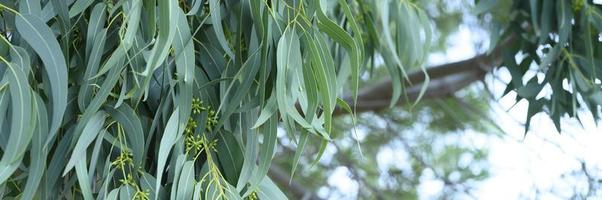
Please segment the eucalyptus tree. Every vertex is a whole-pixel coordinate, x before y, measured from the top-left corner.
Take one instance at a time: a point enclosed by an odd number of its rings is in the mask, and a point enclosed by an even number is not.
[[[544,110],[552,117],[560,130],[559,117],[566,114],[573,116],[577,107],[588,107],[597,120],[598,106],[602,100],[597,59],[599,52],[598,34],[602,27],[599,7],[587,1],[492,1],[478,1],[476,11],[491,21],[492,50],[488,53],[462,62],[431,68],[423,66],[438,31],[435,21],[427,13],[428,5],[410,1],[339,0],[335,1],[305,0],[262,1],[258,0],[120,0],[1,0],[0,85],[0,180],[3,198],[36,199],[62,198],[137,199],[282,199],[287,198],[267,175],[277,143],[277,128],[282,127],[296,147],[292,162],[292,174],[309,141],[319,141],[315,161],[319,160],[333,133],[333,118],[341,114],[383,109],[405,103],[413,104],[423,98],[436,98],[461,88],[497,66],[507,66],[513,78],[506,91],[516,91],[521,99],[529,101],[529,117]],[[360,91],[360,78],[372,72],[378,57],[383,59],[389,77],[382,84]],[[521,80],[530,67],[546,76],[543,80],[533,78],[525,84]],[[543,98],[538,95],[545,86],[551,93]],[[517,63],[514,57],[518,52],[524,58]]]

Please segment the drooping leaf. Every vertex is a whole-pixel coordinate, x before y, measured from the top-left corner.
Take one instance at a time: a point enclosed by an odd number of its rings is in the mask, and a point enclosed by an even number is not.
[[[2,62],[7,65],[7,71],[1,82],[10,84],[9,85],[11,108],[11,120],[9,137],[0,160],[0,183],[4,183],[20,164],[23,158],[25,151],[31,140],[36,123],[36,117],[32,114],[37,112],[37,105],[31,95],[31,90],[27,82],[26,74],[22,70],[24,66],[17,66],[0,57]]]
[[[26,42],[34,49],[43,62],[45,71],[49,79],[48,84],[50,84],[52,101],[52,111],[50,127],[50,138],[54,137],[62,122],[62,120],[67,104],[67,70],[65,58],[57,41],[52,31],[44,22],[34,15],[23,14],[17,16],[15,22],[17,30],[23,37]]]
[[[145,154],[144,151],[145,141],[144,136],[144,132],[141,121],[135,111],[128,105],[125,104],[116,109],[110,107],[106,107],[107,112],[118,122],[123,125],[124,129],[125,129],[128,146],[132,149],[132,153],[134,158],[134,162],[137,165],[141,165],[144,161]]]
[[[158,1],[158,13],[159,17],[158,24],[158,35],[156,39],[156,42],[151,51],[151,54],[144,70],[142,74],[145,78],[142,86],[143,94],[139,92],[138,97],[144,94],[146,99],[148,93],[150,81],[152,77],[152,73],[157,69],[166,58],[173,40],[175,36],[176,23],[172,23],[177,19],[175,14],[177,7],[175,0],[165,0],[163,1]]]
[[[73,153],[67,164],[63,173],[63,177],[67,173],[82,160],[85,161],[85,157],[87,153],[87,147],[91,144],[98,134],[103,126],[106,117],[106,113],[104,111],[100,111],[95,114],[87,123],[78,139],[76,144],[73,150]],[[83,164],[85,167],[85,163]]]
[[[32,137],[32,144],[30,152],[30,156],[32,161],[29,167],[27,182],[23,191],[23,199],[29,200],[34,198],[35,193],[38,189],[46,168],[46,157],[48,154],[48,150],[43,148],[44,143],[48,134],[48,129],[49,131],[47,116],[48,116],[46,108],[41,97],[36,93],[34,93],[34,99],[38,108],[36,118],[37,123],[34,133]]]
[[[224,34],[222,22],[220,1],[218,0],[209,0],[209,6],[213,30],[214,30],[217,37],[219,43],[228,56],[232,58],[234,57],[234,55]]]
[[[163,172],[168,155],[176,141],[182,134],[183,130],[178,128],[180,123],[179,118],[179,108],[176,108],[171,115],[167,124],[161,140],[157,157],[158,158],[157,163],[157,172],[156,179],[155,188],[160,188],[163,175]],[[159,190],[155,190],[154,196],[159,196]]]
[[[178,184],[178,191],[176,199],[191,199],[193,196],[194,187],[195,183],[195,175],[194,162],[192,161],[187,161],[186,163],[185,161],[183,168],[182,168]]]

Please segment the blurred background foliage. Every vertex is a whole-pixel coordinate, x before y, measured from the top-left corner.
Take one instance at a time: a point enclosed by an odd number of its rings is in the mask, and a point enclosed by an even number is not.
[[[368,199],[415,199],[424,198],[420,193],[435,188],[439,192],[428,198],[445,199],[480,199],[474,195],[475,188],[490,176],[488,148],[482,140],[489,137],[500,138],[506,137],[504,132],[496,122],[497,114],[492,111],[493,102],[506,95],[514,88],[507,88],[503,94],[491,92],[485,81],[479,81],[445,98],[424,100],[413,106],[407,105],[378,112],[363,113],[358,115],[355,130],[351,116],[344,116],[337,119],[333,138],[338,138],[328,146],[326,156],[316,165],[311,167],[312,153],[301,159],[299,173],[292,179],[310,193],[305,195],[288,190],[287,194],[296,198],[319,199],[345,199],[349,198]],[[411,1],[424,9],[435,27],[434,40],[430,53],[445,53],[453,42],[449,41],[462,25],[479,34],[484,31],[489,31],[488,38],[473,40],[474,49],[481,53],[489,51],[502,38],[514,33],[523,36],[516,44],[522,47],[513,46],[508,54],[514,55],[524,47],[520,44],[537,33],[529,32],[530,28],[525,28],[525,22],[532,19],[520,18],[528,14],[529,3],[540,8],[542,1],[461,1],[415,0]],[[572,199],[584,199],[597,196],[601,179],[584,168],[561,177],[588,177],[583,182],[589,185],[586,190],[576,189],[564,192],[569,193]],[[278,170],[291,169],[291,163],[286,158],[293,156],[295,145],[282,136],[279,140],[282,145],[275,158]],[[387,76],[386,68],[377,66],[373,70],[364,74],[362,85],[367,87],[378,84],[378,78],[367,78]],[[597,9],[590,0],[589,7],[583,7],[583,1],[572,1],[572,8],[576,13],[582,9]],[[545,192],[533,186],[534,196],[526,195],[522,197],[528,199],[537,198]],[[279,185],[285,188],[295,186],[280,181]],[[309,152],[316,152],[317,146],[307,147]],[[513,57],[504,59],[505,63],[514,62]],[[434,180],[442,185],[428,185]],[[519,75],[513,74],[513,78],[521,78],[524,74]],[[535,114],[529,109],[528,119]],[[517,102],[522,99],[520,94],[516,96]],[[535,43],[529,39],[531,45],[543,45]],[[553,194],[560,191],[546,191]],[[537,57],[543,56],[539,54],[530,56]],[[559,1],[548,2],[553,5]],[[513,26],[522,27],[520,31]],[[596,108],[590,112],[599,112]],[[553,13],[548,17],[556,17]]]
[[[439,180],[445,185],[438,198],[471,196],[472,188],[488,177],[487,147],[472,143],[471,138],[478,138],[478,134],[500,136],[500,129],[493,123],[487,113],[489,97],[475,89],[467,88],[454,97],[432,100],[425,100],[413,107],[405,106],[378,113],[365,113],[358,115],[355,129],[351,117],[339,117],[336,122],[334,135],[335,141],[330,144],[324,157],[317,165],[311,167],[312,156],[318,146],[309,147],[305,158],[301,159],[299,173],[293,178],[308,191],[316,191],[320,198],[342,199],[346,198],[373,199],[418,199],[420,186],[426,180]],[[287,138],[280,138],[281,147],[275,158],[279,170],[292,168],[289,158],[294,155],[294,146]],[[344,193],[338,187],[350,184],[356,186],[357,193]],[[289,191],[288,195],[301,197]],[[333,174],[343,172],[343,176]],[[283,188],[290,187],[284,183]]]

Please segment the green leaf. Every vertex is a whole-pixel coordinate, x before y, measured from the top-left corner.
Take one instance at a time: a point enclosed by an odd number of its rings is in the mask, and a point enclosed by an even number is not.
[[[325,120],[324,125],[328,134],[330,133],[332,124],[332,113],[334,110],[336,98],[335,89],[336,79],[332,79],[335,77],[333,65],[328,65],[331,63],[332,59],[328,50],[324,49],[320,41],[322,39],[318,34],[313,34],[314,38],[307,40],[306,45],[308,46],[309,52],[310,64],[313,72],[314,72],[313,76],[317,83],[319,95],[318,95],[322,103],[324,112],[323,115]],[[328,135],[320,135],[325,138],[329,138]]]
[[[250,180],[257,169],[257,164],[256,166],[257,159],[256,155],[258,154],[258,140],[257,135],[255,131],[251,130],[252,131],[245,132],[244,136],[246,140],[244,147],[244,159],[242,167],[236,187],[239,192],[243,190],[247,185],[248,181]]]
[[[175,165],[172,158],[172,163],[169,167],[174,170],[170,170],[170,175],[174,174],[173,175],[173,178],[169,178],[173,180],[173,182],[171,188],[170,200],[171,199],[176,199],[177,195],[179,188],[178,190],[179,185],[178,185],[183,165],[186,160],[186,155],[178,152],[174,150],[172,155],[173,155],[178,158],[175,160]],[[177,149],[177,145],[176,148]]]
[[[31,66],[30,57],[26,50],[18,46],[12,45],[9,46],[10,50],[10,55],[13,63],[17,66],[23,67],[22,68],[23,73],[27,75],[31,72]],[[6,38],[2,37],[3,41]]]
[[[154,37],[156,30],[156,25],[157,27],[156,20],[156,0],[143,0],[143,8],[144,10],[142,14],[142,19],[143,23],[141,24],[143,32],[143,35],[145,39],[150,40],[150,38]]]
[[[53,189],[59,177],[64,169],[64,165],[67,161],[71,144],[71,140],[73,136],[73,127],[66,132],[64,138],[63,136],[56,145],[49,164],[46,170],[44,183],[43,188],[48,192],[52,192]]]
[[[350,56],[352,60],[351,65],[352,69],[352,73],[351,77],[352,81],[352,92],[354,107],[357,101],[357,95],[359,88],[359,76],[360,76],[359,72],[361,68],[360,64],[361,65],[364,61],[364,42],[362,38],[362,34],[353,14],[352,13],[350,8],[346,1],[347,0],[339,0],[339,4],[343,10],[346,18],[349,20],[351,26],[354,33],[354,47],[353,45],[354,50],[350,52],[352,55]]]
[[[177,199],[191,199],[193,196],[194,187],[195,183],[195,176],[194,161],[188,161],[186,162],[185,162],[180,175],[178,183]]]
[[[119,60],[121,61],[115,62],[116,66],[111,68],[111,70],[105,79],[101,87],[97,92],[95,97],[94,97],[75,127],[74,132],[79,135],[84,128],[84,127],[92,117],[100,108],[104,103],[106,99],[110,94],[110,90],[114,87],[118,80],[119,75],[125,66],[126,65],[122,65],[123,60]],[[48,138],[46,144],[48,144],[52,138]]]
[[[150,199],[158,199],[156,198],[155,197],[155,187],[156,179],[151,175],[145,172],[143,172],[141,177],[140,180],[140,184],[141,188],[143,191],[147,191],[151,194],[149,194]]]
[[[96,40],[103,29],[103,28],[105,24],[105,17],[106,7],[104,3],[97,3],[92,10],[90,16],[90,21],[87,29],[86,40],[86,57],[89,63],[90,58],[90,54],[93,47],[97,47]],[[104,46],[104,41],[103,44]]]
[[[164,167],[170,152],[177,139],[182,135],[183,129],[178,128],[180,123],[187,123],[179,121],[179,108],[176,108],[169,119],[162,137],[161,140],[157,157],[157,171],[155,188],[160,188],[161,182],[163,175]],[[159,195],[159,190],[156,190],[154,195],[157,196]]]
[[[20,163],[28,146],[31,141],[36,122],[35,118],[32,114],[37,112],[37,105],[32,99],[31,94],[31,90],[28,85],[26,76],[22,70],[23,66],[16,66],[12,63],[7,62],[4,58],[0,57],[3,62],[7,65],[7,71],[3,79],[2,83],[8,82],[11,100],[11,118],[10,131],[7,144],[0,161],[0,183],[4,183]]]
[[[262,182],[260,188],[257,192],[259,199],[266,200],[284,200],[288,199],[284,193],[280,190],[276,184],[274,184],[272,180],[268,178],[264,178]]]
[[[209,0],[209,6],[211,18],[211,21],[213,29],[217,37],[218,41],[222,48],[225,52],[230,58],[234,58],[234,55],[230,47],[228,42],[225,37],[223,30],[222,20],[221,13],[220,1],[218,0]]]
[[[182,10],[178,9],[176,11],[177,19],[176,34],[173,43],[175,57],[176,69],[178,77],[179,99],[178,105],[180,108],[180,121],[187,121],[191,112],[193,88],[194,76],[195,61],[193,40],[192,39],[190,30],[185,15]]]
[[[0,181],[5,182],[19,166],[21,164],[18,162],[13,162],[15,163],[4,164],[0,164]]]
[[[71,22],[69,16],[68,6],[66,1],[62,0],[50,0],[46,5],[47,8],[50,4],[51,5],[53,6],[53,10],[56,14],[56,19],[58,23],[57,23],[61,29],[61,33],[66,36],[70,36],[69,31],[71,28]],[[69,39],[65,38],[66,39],[61,39],[62,45],[63,43],[64,53],[66,54],[66,58],[69,59],[69,52],[66,47],[65,44],[69,43],[70,37]]]
[[[534,30],[539,31],[539,22],[538,17],[539,17],[538,13],[539,5],[538,6],[539,2],[538,0],[529,0],[529,4],[531,15],[531,21]]]
[[[35,15],[38,17],[40,17],[41,11],[42,11],[40,3],[40,0],[23,0],[19,2],[19,10],[21,14],[28,14]]]
[[[195,183],[193,194],[193,199],[202,199],[201,196],[203,190],[202,183],[198,182],[200,183]]]
[[[94,1],[95,0],[77,0],[71,7],[69,11],[69,17],[72,18],[82,12],[91,5]],[[92,19],[94,19],[93,17]]]
[[[324,153],[328,144],[328,140],[326,140],[322,139],[320,145],[318,152],[315,159],[312,163],[311,165],[312,167],[316,165],[317,164]]]
[[[291,113],[296,111],[290,110],[292,106],[291,99],[288,98],[290,92],[287,90],[289,83],[288,78],[290,73],[292,73],[298,69],[302,68],[301,54],[299,40],[294,27],[291,27],[286,29],[284,33],[278,42],[276,60],[277,58],[277,62],[276,85],[280,86],[275,88],[276,96],[276,100],[280,114],[283,118],[287,117]]]
[[[353,112],[351,108],[346,101],[342,100],[344,99],[337,98],[337,105],[347,112],[347,113],[352,114]]]
[[[5,87],[4,89],[0,91],[0,134],[7,135],[8,135],[9,130],[6,129],[8,128],[4,128],[2,127],[9,124],[2,123],[4,122],[6,117],[7,117],[8,107],[10,100],[10,92],[6,87],[9,83],[4,83]],[[8,141],[4,141],[1,145],[3,150],[6,146],[4,142]]]
[[[241,172],[242,167],[244,158],[243,157],[243,151],[234,135],[229,133],[223,133],[218,135],[219,136],[217,148],[217,152],[221,152],[217,155],[221,165],[224,169],[224,175],[227,181],[231,183],[236,183]]]
[[[303,67],[302,71],[303,75],[304,88],[305,92],[305,96],[307,100],[305,110],[304,109],[305,118],[307,122],[311,123],[315,117],[318,107],[319,102],[318,95],[318,87],[316,79],[315,71],[310,67]],[[303,101],[303,98],[299,99]]]
[[[406,72],[403,64],[397,53],[395,51],[396,47],[393,41],[393,37],[391,34],[391,29],[389,24],[390,10],[390,1],[380,1],[376,6],[379,12],[380,20],[382,21],[382,25],[380,41],[381,44],[379,50],[382,54],[385,65],[392,79],[393,87],[393,92],[391,101],[390,105],[392,106],[396,105],[398,100],[401,95],[403,86],[401,77],[404,77],[405,79],[409,79]]]
[[[98,69],[104,49],[106,37],[106,29],[103,29],[98,36],[94,39],[93,46],[90,53],[83,77],[83,82],[79,90],[78,95],[78,105],[81,110],[85,110],[92,98],[92,84],[97,81],[91,80],[94,73],[96,73]]]
[[[119,188],[115,188],[117,189],[114,189],[107,195],[106,200],[117,200],[117,199],[119,195]]]
[[[134,199],[135,190],[132,186],[128,185],[122,185],[120,188],[119,195],[119,199],[122,200],[130,200]]]
[[[259,165],[257,169],[254,174],[253,178],[249,182],[252,188],[248,191],[251,191],[258,187],[262,181],[266,176],[272,162],[272,159],[274,155],[277,142],[277,122],[278,122],[277,118],[271,118],[260,130],[263,134],[263,142],[260,148],[258,164]]]
[[[530,126],[531,118],[536,114],[542,111],[543,106],[545,102],[545,99],[538,99],[540,100],[535,100],[529,101],[529,105],[527,115],[527,119],[525,125],[525,132],[524,134],[526,135],[528,131]]]
[[[539,43],[543,43],[549,38],[549,34],[551,30],[552,23],[551,19],[553,19],[552,15],[553,9],[553,1],[542,1],[542,10],[540,19],[540,21]]]
[[[55,135],[61,124],[63,116],[66,109],[67,95],[67,69],[65,59],[60,47],[54,35],[49,27],[40,19],[33,15],[24,14],[17,16],[15,22],[17,30],[23,37],[23,38],[34,50],[40,57],[44,64],[44,68],[49,79],[49,83],[51,88],[52,106],[52,113],[50,130],[51,138]]]
[[[196,15],[200,7],[200,5],[204,3],[203,0],[193,0],[192,3],[193,6],[192,7],[186,15]]]
[[[306,132],[302,130],[300,134],[300,138],[298,143],[295,152],[293,159],[291,173],[291,180],[290,178],[289,183],[294,177],[295,172],[299,162],[302,154],[303,154],[305,148],[309,137],[309,134]]]
[[[223,108],[224,110],[221,115],[216,126],[214,127],[221,127],[226,121],[236,110],[239,106],[245,96],[249,95],[249,91],[255,79],[255,76],[258,72],[260,68],[259,60],[258,56],[257,51],[252,53],[248,59],[243,63],[240,69],[236,72],[235,77],[240,77],[241,81],[233,81],[229,84],[225,92],[222,96],[223,99],[217,110],[219,111]],[[238,86],[234,92],[231,92],[236,84]],[[237,78],[233,79],[237,80]]]
[[[260,114],[260,115],[255,123],[252,127],[251,129],[255,129],[259,127],[269,120],[277,110],[277,102],[275,96],[271,96],[268,100],[266,104],[262,110]]]
[[[166,58],[169,52],[169,49],[175,36],[176,23],[172,23],[178,18],[175,18],[175,10],[178,9],[175,0],[163,0],[158,2],[158,16],[159,14],[158,27],[159,32],[156,41],[156,42],[152,49],[144,71],[143,70],[142,74],[145,78],[142,88],[144,90],[145,100],[147,96],[149,88],[149,84],[152,77],[152,73],[157,69]],[[138,94],[136,100],[142,95]]]
[[[120,30],[126,29],[123,37],[122,44],[124,45],[125,49],[129,49],[133,43],[135,41],[133,41],[137,33],[139,24],[140,22],[140,18],[142,7],[142,0],[131,0],[129,6],[129,10],[126,10],[127,16],[127,27],[125,26],[121,26]],[[170,1],[165,0],[168,2]]]
[[[83,130],[82,134],[80,135],[74,148],[73,149],[73,153],[70,158],[67,164],[63,173],[63,176],[67,174],[76,164],[86,156],[88,147],[94,140],[102,128],[105,122],[106,114],[104,111],[99,111],[90,119]]]
[[[138,166],[143,165],[145,156],[144,150],[145,142],[144,137],[144,133],[141,122],[137,114],[131,107],[126,104],[122,104],[119,108],[115,109],[110,106],[105,107],[106,111],[111,115],[111,117],[121,124],[122,124],[125,130],[125,134],[127,141],[128,145],[132,150],[135,165]]]
[[[86,159],[86,154],[83,154],[76,162],[75,166],[77,177],[79,184],[79,188],[81,189],[83,196],[85,200],[90,200],[94,199],[92,194],[91,185],[90,185],[92,181],[91,177],[88,177],[88,172],[86,168],[86,163],[87,157]]]
[[[48,154],[48,150],[44,149],[43,150],[43,146],[48,134],[48,116],[46,108],[42,99],[38,94],[34,92],[34,99],[38,108],[36,118],[37,116],[37,124],[33,135],[31,148],[30,152],[31,162],[29,169],[27,180],[23,193],[22,199],[28,200],[33,199],[35,194],[38,189],[40,183],[45,172],[44,171],[46,168],[46,159]]]

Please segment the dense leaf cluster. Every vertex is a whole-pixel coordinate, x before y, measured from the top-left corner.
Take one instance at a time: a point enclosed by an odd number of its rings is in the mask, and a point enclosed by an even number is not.
[[[396,80],[394,102],[402,96],[407,67],[421,67],[431,42],[431,23],[422,9],[410,2],[392,1],[320,1],[156,0],[23,0],[19,1],[1,0],[2,41],[0,45],[2,88],[0,92],[0,129],[2,153],[0,183],[5,198],[14,197],[25,199],[40,198],[131,198],[140,199],[239,198],[283,199],[283,194],[266,175],[270,166],[277,140],[277,128],[280,124],[298,145],[295,160],[302,154],[309,137],[319,138],[322,142],[318,160],[331,136],[334,110],[336,106],[352,107],[338,97],[357,94],[360,74],[376,54],[383,55],[392,79]]]
[[[493,12],[487,12],[492,18],[493,41],[500,45],[504,46],[503,57],[503,64],[510,72],[512,79],[505,90],[505,94],[511,91],[517,91],[517,101],[524,99],[529,102],[527,117],[526,132],[529,128],[530,120],[537,113],[544,112],[551,117],[558,131],[561,131],[561,117],[566,115],[579,118],[577,111],[581,108],[590,111],[595,120],[599,119],[599,107],[602,103],[602,73],[599,59],[602,51],[600,43],[600,32],[602,32],[602,11],[600,5],[584,0],[571,1],[561,0],[545,0],[515,1],[512,5],[508,2],[483,0],[478,3],[477,7],[490,11],[494,6],[505,7],[507,12],[497,15]],[[502,35],[495,35],[495,31],[500,31]]]

